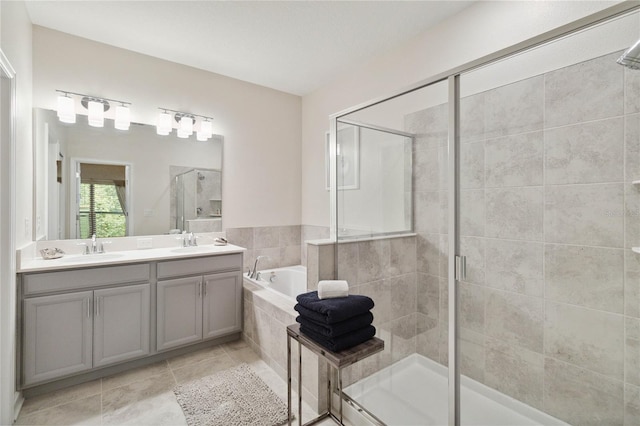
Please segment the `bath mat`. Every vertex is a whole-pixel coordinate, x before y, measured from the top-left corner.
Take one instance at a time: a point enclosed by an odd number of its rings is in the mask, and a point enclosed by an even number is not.
[[[188,426],[230,426],[235,425],[278,426],[287,422],[287,406],[247,364],[242,364],[236,367],[178,386],[173,390],[184,413]]]

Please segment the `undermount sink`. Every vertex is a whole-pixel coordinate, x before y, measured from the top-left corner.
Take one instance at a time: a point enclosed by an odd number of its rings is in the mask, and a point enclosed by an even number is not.
[[[60,261],[64,262],[75,263],[88,263],[102,261],[109,261],[117,259],[123,257],[123,254],[113,253],[102,253],[100,254],[94,254],[74,256],[70,256],[61,258]]]

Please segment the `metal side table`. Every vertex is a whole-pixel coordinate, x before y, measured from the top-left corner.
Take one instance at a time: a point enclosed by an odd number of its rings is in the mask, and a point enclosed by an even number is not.
[[[302,345],[327,362],[328,383],[327,390],[328,408],[326,412],[306,423],[302,426],[312,425],[328,417],[332,418],[338,425],[343,425],[343,406],[342,369],[376,353],[384,350],[384,342],[380,339],[375,337],[357,346],[338,352],[333,352],[321,346],[301,332],[299,323],[287,326],[287,374],[288,396],[288,425],[292,425],[292,407],[291,340],[296,340],[298,345],[298,422],[302,425]],[[339,406],[338,417],[332,413],[332,397],[331,393],[332,383],[332,369],[337,371],[338,380]]]

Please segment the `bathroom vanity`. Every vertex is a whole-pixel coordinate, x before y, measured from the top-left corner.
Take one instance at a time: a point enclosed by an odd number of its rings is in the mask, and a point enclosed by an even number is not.
[[[202,346],[239,338],[242,327],[242,280],[243,248],[231,245],[221,247],[208,246],[125,251],[101,255],[71,256],[53,260],[34,259],[21,263],[18,283],[19,301],[18,311],[21,345],[19,387],[26,389],[68,378],[94,378],[162,359]]]

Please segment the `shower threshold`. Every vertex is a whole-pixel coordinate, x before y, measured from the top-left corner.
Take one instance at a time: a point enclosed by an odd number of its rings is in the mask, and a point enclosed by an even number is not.
[[[427,426],[448,424],[448,369],[424,356],[417,354],[413,354],[347,387],[343,390],[348,396],[389,426]],[[562,421],[467,377],[462,375],[460,396],[461,404],[461,425],[509,426],[548,425],[568,425]]]

